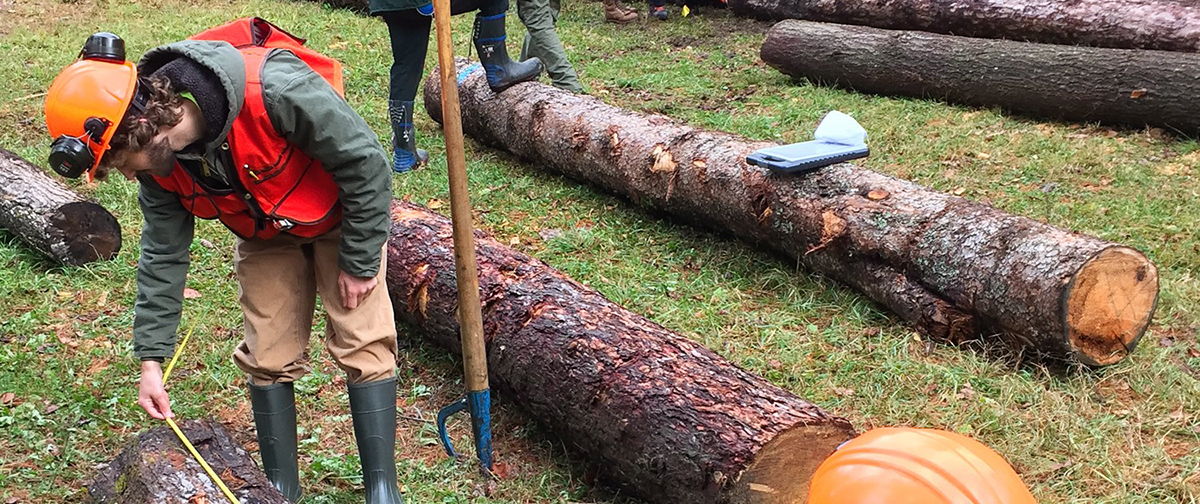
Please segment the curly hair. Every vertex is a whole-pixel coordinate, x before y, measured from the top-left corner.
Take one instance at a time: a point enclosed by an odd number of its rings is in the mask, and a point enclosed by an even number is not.
[[[183,100],[172,88],[168,80],[160,76],[150,76],[148,80],[142,83],[148,87],[150,94],[142,114],[127,113],[120,123],[109,144],[110,149],[100,167],[96,169],[95,177],[100,180],[106,177],[110,168],[120,166],[126,153],[136,152],[149,145],[162,128],[174,126],[179,123],[183,115],[182,104]]]

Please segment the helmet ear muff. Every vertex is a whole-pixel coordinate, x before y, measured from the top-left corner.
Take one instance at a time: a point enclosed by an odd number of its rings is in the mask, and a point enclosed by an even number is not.
[[[92,142],[97,144],[101,143],[104,135],[109,126],[109,122],[103,119],[95,117],[89,117],[85,122],[84,127],[85,133],[77,137],[61,135],[52,142],[49,157],[49,164],[55,172],[66,178],[78,178],[94,167],[96,159],[91,147]]]
[[[60,136],[52,142],[49,157],[49,164],[54,171],[65,178],[79,178],[94,165],[95,159],[88,145],[77,137],[65,136]]]

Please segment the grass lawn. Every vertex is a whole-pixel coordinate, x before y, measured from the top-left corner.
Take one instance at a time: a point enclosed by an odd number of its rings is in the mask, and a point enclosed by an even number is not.
[[[797,269],[793,263],[725,236],[682,226],[598,189],[579,184],[467,141],[468,168],[478,227],[597,289],[617,303],[708,346],[740,365],[852,421],[859,428],[906,425],[948,429],[975,436],[1009,459],[1042,503],[1200,502],[1200,183],[1200,145],[1154,129],[1134,130],[1048,122],[928,101],[867,96],[792,81],[763,64],[756,54],[769,24],[732,18],[726,11],[707,10],[663,23],[603,24],[600,2],[568,0],[559,23],[560,33],[588,91],[613,104],[663,114],[757,139],[806,141],[823,113],[834,108],[853,115],[871,134],[872,155],[863,166],[1144,251],[1161,268],[1161,297],[1154,325],[1129,360],[1109,368],[1052,370],[1031,363],[1013,367],[972,350],[927,344],[891,315],[842,285]],[[135,404],[138,374],[130,343],[140,223],[135,183],[113,181],[74,188],[98,200],[120,219],[126,243],[116,260],[68,269],[51,264],[0,230],[0,503],[80,502],[96,466],[112,459],[129,436],[154,424]],[[258,14],[310,40],[310,45],[347,63],[347,98],[387,142],[386,101],[390,48],[383,22],[314,3],[267,0],[180,1],[176,0],[0,0],[0,146],[44,166],[48,148],[39,95],[94,30],[123,35],[131,56],[236,17]],[[508,477],[488,489],[470,463],[445,460],[429,421],[437,409],[462,393],[461,363],[442,350],[401,332],[399,470],[411,502],[632,502],[614,490],[594,485],[599,468],[571,452],[501,395],[495,419],[496,452]],[[182,324],[196,332],[169,385],[175,413],[184,419],[214,415],[252,449],[254,437],[243,380],[229,358],[241,335],[232,265],[232,235],[215,223],[198,224]],[[305,502],[362,502],[343,377],[322,349],[320,321],[314,329],[312,372],[298,383]],[[417,102],[418,141],[433,156],[430,168],[394,178],[394,194],[448,213],[449,198],[440,132]],[[467,53],[471,15],[455,20],[456,53]],[[469,424],[452,425],[460,447],[469,447]],[[514,14],[509,19],[510,49],[524,32]],[[431,72],[437,55],[431,49],[426,70]]]

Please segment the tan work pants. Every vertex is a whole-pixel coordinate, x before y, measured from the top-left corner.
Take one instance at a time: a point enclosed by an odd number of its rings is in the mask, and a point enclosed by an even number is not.
[[[376,286],[367,298],[352,311],[344,307],[337,284],[340,228],[314,238],[304,238],[282,233],[268,240],[236,240],[235,266],[239,287],[239,301],[243,311],[244,339],[234,353],[235,363],[248,374],[251,384],[260,385],[294,381],[306,373],[307,355],[317,292],[321,295],[327,318],[325,337],[326,348],[336,363],[347,373],[347,383],[361,383],[389,379],[395,375],[397,333],[385,279],[386,251],[382,256]]]

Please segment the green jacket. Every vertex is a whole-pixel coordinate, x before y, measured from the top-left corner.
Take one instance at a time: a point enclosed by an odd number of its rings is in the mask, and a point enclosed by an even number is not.
[[[407,10],[414,9],[421,5],[431,4],[431,0],[369,0],[369,11],[371,15],[377,15],[383,12]]]
[[[377,274],[388,232],[391,195],[391,173],[387,158],[375,132],[324,80],[291,52],[275,51],[263,64],[261,75],[266,113],[275,129],[304,152],[320,161],[338,185],[343,210],[339,266],[350,275],[369,277]],[[138,199],[144,218],[138,267],[134,327],[134,355],[142,360],[167,358],[173,354],[194,231],[193,215],[186,211],[176,195],[161,188],[151,177],[139,177],[140,186]],[[187,57],[217,74],[230,106],[221,135],[201,148],[182,152],[178,156],[182,162],[203,158],[223,180],[232,177],[218,152],[243,104],[246,77],[241,53],[224,41],[184,41],[155,48],[145,54],[138,66],[144,69],[159,68],[172,58]]]

